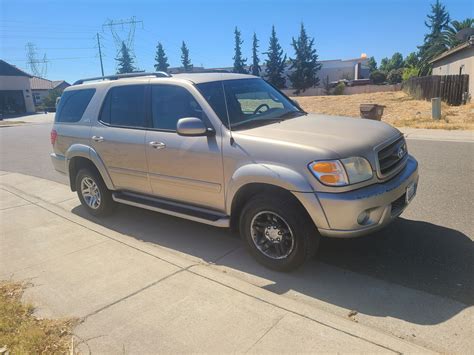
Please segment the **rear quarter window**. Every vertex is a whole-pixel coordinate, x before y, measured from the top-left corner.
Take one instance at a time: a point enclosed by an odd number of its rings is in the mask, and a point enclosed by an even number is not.
[[[76,122],[80,121],[96,90],[94,89],[84,89],[82,90],[73,90],[64,92],[61,98],[57,112],[55,117],[56,122],[63,122],[67,123]]]

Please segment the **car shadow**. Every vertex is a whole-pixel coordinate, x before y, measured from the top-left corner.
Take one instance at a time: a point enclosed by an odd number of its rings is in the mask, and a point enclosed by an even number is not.
[[[474,261],[474,244],[468,236],[456,230],[429,223],[399,218],[384,230],[365,237],[353,239],[335,239],[323,238],[317,257],[295,272],[281,273],[266,269],[255,262],[244,250],[242,241],[227,229],[222,229],[162,214],[123,205],[119,206],[115,214],[109,217],[100,219],[90,216],[80,205],[72,209],[73,213],[113,230],[143,241],[198,257],[205,261],[231,268],[232,272],[256,284],[255,280],[265,280],[263,287],[277,294],[298,293],[308,297],[310,301],[327,303],[373,316],[388,316],[419,324],[436,324],[446,321],[474,303],[474,280],[472,276]]]

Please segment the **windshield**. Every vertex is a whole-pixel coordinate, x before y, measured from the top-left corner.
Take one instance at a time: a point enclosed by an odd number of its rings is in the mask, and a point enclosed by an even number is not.
[[[247,128],[275,122],[296,117],[304,114],[306,114],[287,98],[264,80],[257,78],[247,79],[228,80],[216,82],[202,83],[196,85],[200,91],[219,117],[225,126],[229,128],[229,122],[232,129],[235,130]]]

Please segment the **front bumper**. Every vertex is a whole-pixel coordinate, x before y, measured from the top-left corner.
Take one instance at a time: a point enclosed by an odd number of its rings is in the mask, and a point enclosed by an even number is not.
[[[347,238],[360,236],[371,233],[382,228],[388,224],[402,213],[408,204],[405,197],[407,192],[407,187],[414,185],[415,193],[418,183],[418,162],[410,155],[405,168],[397,175],[388,181],[352,191],[340,193],[316,193],[327,223],[323,225],[316,223],[322,236]],[[361,220],[360,215],[366,210],[367,217]],[[311,216],[315,222],[322,217]],[[311,211],[307,211],[312,215]]]

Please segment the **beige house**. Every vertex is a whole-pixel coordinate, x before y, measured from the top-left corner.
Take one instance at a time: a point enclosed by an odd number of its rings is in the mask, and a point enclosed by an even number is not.
[[[435,58],[430,62],[433,66],[432,75],[458,75],[465,74],[469,75],[469,94],[473,97],[474,87],[474,36],[471,36],[469,40],[443,53]]]
[[[0,115],[5,115],[29,113],[35,113],[35,107],[31,90],[30,79],[32,76],[12,65],[0,59]]]
[[[57,90],[61,92],[70,85],[70,84],[63,80],[57,81],[53,81],[49,80],[39,77],[34,76],[30,78],[30,80],[32,93],[35,106],[38,106],[42,104],[45,97],[49,95],[50,91]]]

